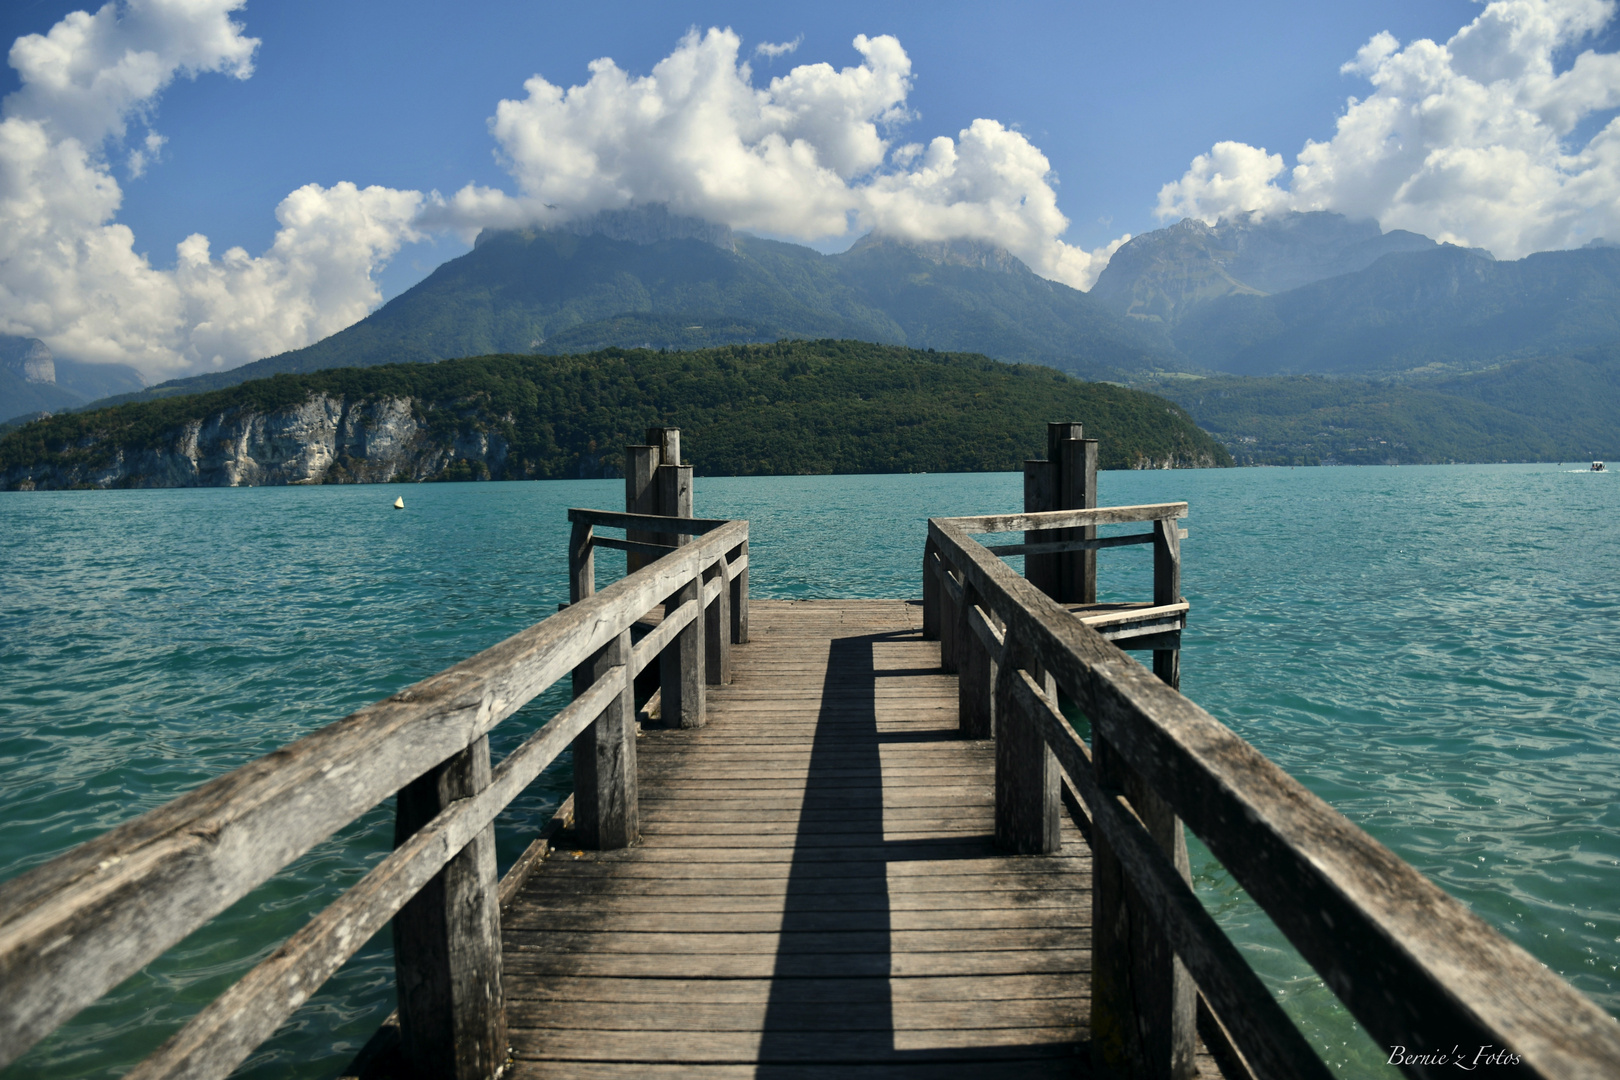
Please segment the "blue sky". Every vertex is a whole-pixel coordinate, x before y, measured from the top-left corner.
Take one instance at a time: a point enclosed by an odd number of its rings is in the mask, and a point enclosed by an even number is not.
[[[1582,242],[1620,222],[1605,134],[1620,100],[1613,10],[1590,0],[1528,0],[1455,46],[1444,72],[1414,42],[1444,43],[1486,12],[1479,4],[1450,2],[1170,4],[872,5],[430,3],[282,0],[233,6],[229,0],[141,0],[104,14],[102,46],[79,67],[116,60],[107,49],[148,47],[184,19],[238,27],[218,56],[174,51],[172,82],[119,99],[124,131],[58,115],[85,102],[28,89],[16,61],[0,75],[9,120],[36,121],[48,140],[73,133],[118,192],[38,241],[96,235],[72,270],[39,264],[40,253],[0,251],[0,331],[44,337],[60,354],[136,363],[154,377],[228,366],[329,333],[463,251],[474,228],[547,212],[582,213],[609,203],[557,177],[545,139],[566,132],[581,153],[600,151],[592,127],[610,112],[572,115],[530,95],[524,81],[537,74],[560,90],[588,83],[590,61],[607,56],[633,81],[680,51],[687,32],[730,27],[756,90],[806,64],[872,68],[901,82],[868,116],[882,151],[844,167],[826,198],[846,224],[820,242],[836,249],[870,226],[923,234],[954,229],[997,236],[1041,273],[1085,288],[1119,240],[1194,213],[1207,219],[1239,210],[1333,209],[1496,250],[1500,257]],[[364,252],[302,263],[292,240],[274,263],[278,205],[308,184],[307,221],[364,220]],[[723,196],[695,193],[688,159],[625,163],[619,197],[680,203],[712,217],[733,216]],[[982,118],[990,172],[1016,157],[1021,172],[998,194],[983,177],[924,187],[929,142],[944,135],[967,157],[961,133]],[[739,181],[734,225],[804,239],[818,228],[759,195],[757,179]],[[20,0],[0,13],[5,40],[49,33],[84,4]],[[167,285],[183,239],[206,235],[189,284]],[[28,282],[60,272],[60,293],[6,301],[8,278]],[[1419,99],[1456,101],[1449,118],[1414,138]],[[399,193],[333,210],[331,192],[342,183]],[[856,35],[893,37],[887,61],[867,59],[851,45]],[[489,126],[501,100],[528,103],[500,141]],[[1349,97],[1391,107],[1363,108],[1340,140]],[[756,55],[758,44],[798,42],[791,54]],[[623,160],[637,154],[634,131],[611,148]],[[131,167],[149,129],[164,140]],[[119,322],[80,309],[101,306],[132,313]],[[1321,144],[1306,173],[1295,172],[1309,141]],[[134,237],[120,250],[108,226],[126,226]],[[1037,151],[1051,168],[1043,181],[1028,166]],[[225,266],[233,245],[255,262]],[[728,42],[706,38],[711,61]],[[271,295],[280,322],[264,322]],[[1406,142],[1410,163],[1388,148]],[[888,197],[872,195],[892,173]]]

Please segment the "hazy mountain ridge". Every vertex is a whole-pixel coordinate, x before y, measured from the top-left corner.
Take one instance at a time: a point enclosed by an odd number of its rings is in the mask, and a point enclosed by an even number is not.
[[[0,335],[0,423],[29,414],[50,413],[81,407],[95,400],[144,388],[146,381],[134,368],[119,364],[93,364],[56,358],[48,346],[38,339]]]

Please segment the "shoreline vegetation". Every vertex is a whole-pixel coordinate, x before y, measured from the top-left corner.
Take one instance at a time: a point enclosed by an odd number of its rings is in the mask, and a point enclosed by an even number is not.
[[[622,475],[622,450],[650,426],[674,425],[690,432],[691,462],[698,475],[777,475],[1005,471],[1044,453],[1046,422],[1054,416],[1082,416],[1088,436],[1100,439],[1104,469],[1230,466],[1233,457],[1179,406],[1159,396],[1110,383],[1086,382],[1047,367],[991,361],[987,357],[838,340],[727,346],[686,352],[615,348],[563,356],[502,355],[279,375],[210,392],[47,417],[0,435],[0,490],[21,490],[612,477]]]

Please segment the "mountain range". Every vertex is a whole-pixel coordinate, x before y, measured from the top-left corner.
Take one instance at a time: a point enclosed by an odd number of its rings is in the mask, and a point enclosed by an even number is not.
[[[978,243],[919,244],[874,234],[835,256],[644,207],[552,230],[486,231],[473,247],[353,326],[310,346],[227,371],[136,389],[113,400],[140,400],[215,389],[268,375],[495,353],[564,355],[620,346],[683,350],[788,339],[842,338],[986,355],[1139,386],[1180,402],[1243,461],[1363,460],[1396,444],[1414,460],[1489,459],[1619,453],[1613,345],[1620,342],[1620,247],[1599,242],[1579,250],[1540,253],[1514,262],[1327,212],[1240,216],[1211,225],[1189,219],[1123,244],[1088,294],[1041,278],[999,247]],[[1414,441],[1394,416],[1433,415],[1445,411],[1451,437]],[[1333,400],[1334,424],[1321,422],[1325,400]]]

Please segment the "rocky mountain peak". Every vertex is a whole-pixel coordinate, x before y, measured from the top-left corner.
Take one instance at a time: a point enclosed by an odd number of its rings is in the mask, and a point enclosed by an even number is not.
[[[50,349],[41,340],[16,336],[0,336],[0,369],[8,370],[30,383],[55,384],[56,378],[54,358]]]

